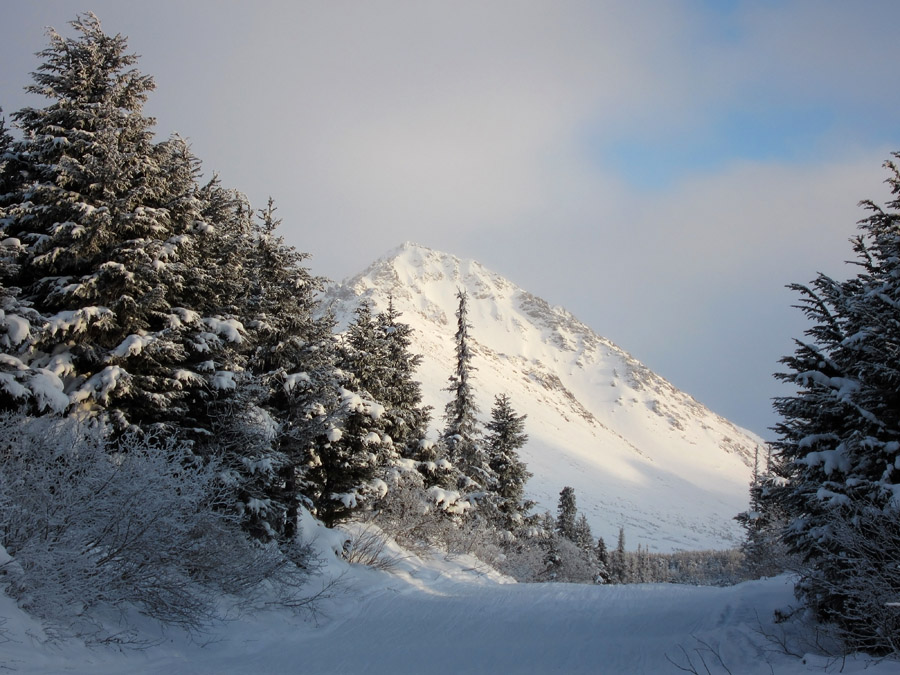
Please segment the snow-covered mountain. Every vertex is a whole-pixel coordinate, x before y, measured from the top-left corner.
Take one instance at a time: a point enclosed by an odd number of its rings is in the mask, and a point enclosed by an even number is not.
[[[425,357],[418,373],[426,403],[434,407],[433,426],[438,427],[449,393],[443,390],[453,369],[458,288],[468,292],[475,372],[473,378],[483,419],[488,420],[495,394],[508,393],[517,412],[527,414],[526,429],[530,440],[520,453],[534,476],[527,485],[527,496],[537,501],[539,509],[555,513],[559,490],[568,485],[575,489],[579,511],[586,514],[594,532],[614,547],[619,527],[624,525],[629,551],[641,544],[657,551],[730,547],[738,543],[741,532],[732,516],[746,508],[754,454],[762,440],[714,413],[654,373],[565,310],[551,305],[477,263],[408,243],[384,256],[358,275],[328,289],[324,301],[344,328],[364,296],[379,310],[386,309],[389,296],[414,330],[414,351]]]

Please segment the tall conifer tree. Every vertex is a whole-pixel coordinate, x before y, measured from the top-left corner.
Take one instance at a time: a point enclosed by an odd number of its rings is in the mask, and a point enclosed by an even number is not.
[[[401,455],[410,458],[418,458],[420,448],[426,436],[432,408],[422,403],[421,385],[416,378],[416,370],[422,362],[422,355],[411,353],[412,339],[412,328],[400,320],[401,314],[395,309],[393,298],[389,298],[388,309],[376,317],[377,326],[384,341],[387,369],[383,390],[372,394],[386,405],[391,419],[391,435]]]
[[[455,346],[456,362],[454,373],[450,376],[447,391],[451,391],[452,397],[445,409],[445,428],[443,434],[443,439],[449,449],[451,461],[457,466],[468,479],[484,489],[489,485],[491,476],[486,455],[481,445],[481,430],[477,416],[479,412],[471,382],[472,373],[475,369],[472,363],[473,354],[470,342],[469,331],[471,327],[468,319],[467,292],[458,289],[457,330],[455,336]]]
[[[556,531],[563,537],[571,541],[576,541],[576,522],[577,512],[575,492],[572,487],[566,486],[561,491],[559,497],[556,524]]]
[[[775,406],[782,419],[775,428],[779,435],[775,469],[781,480],[767,496],[790,518],[783,539],[803,561],[797,593],[820,618],[841,626],[853,646],[876,650],[895,649],[900,640],[900,613],[884,611],[900,594],[900,573],[893,574],[900,551],[896,527],[900,513],[897,496],[900,486],[900,250],[900,174],[894,162],[887,162],[893,199],[885,210],[871,202],[863,202],[870,215],[860,223],[861,234],[852,240],[859,270],[856,276],[842,282],[820,274],[809,286],[796,284],[791,287],[801,295],[800,307],[812,324],[792,355],[781,360],[788,370],[776,377],[796,387],[796,394],[776,399]]]
[[[508,395],[502,394],[495,397],[491,420],[487,424],[488,435],[486,441],[492,478],[490,489],[499,510],[504,517],[503,527],[514,530],[517,524],[521,524],[523,517],[533,506],[533,502],[523,500],[525,485],[532,474],[527,471],[525,463],[519,458],[518,451],[527,441],[528,437],[524,430],[525,415],[518,415],[513,409]]]
[[[13,115],[24,136],[9,152],[19,176],[3,203],[3,238],[21,242],[24,249],[14,276],[3,284],[22,288],[21,297],[46,317],[46,322],[18,357],[24,366],[14,375],[24,391],[20,396],[38,408],[77,409],[82,413],[101,414],[121,427],[134,423],[180,425],[211,392],[228,390],[233,380],[228,350],[243,340],[240,323],[218,312],[220,295],[204,292],[202,280],[218,276],[200,253],[219,233],[203,214],[207,205],[196,184],[197,163],[179,138],[153,144],[153,120],[142,115],[142,106],[154,85],[152,79],[132,68],[137,58],[127,53],[125,37],[104,35],[97,17],[85,14],[71,23],[79,37],[70,40],[50,30],[50,44],[28,90],[51,100],[45,108],[26,108]],[[184,427],[203,426],[202,421],[193,420]]]

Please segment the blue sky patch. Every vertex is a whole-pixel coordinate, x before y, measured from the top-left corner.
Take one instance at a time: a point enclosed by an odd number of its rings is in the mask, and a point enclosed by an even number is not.
[[[730,111],[702,128],[687,129],[682,133],[664,138],[654,135],[649,138],[622,136],[614,140],[599,139],[591,144],[596,162],[613,171],[636,187],[652,189],[665,188],[686,174],[712,172],[736,161],[772,161],[795,162],[813,160],[822,150],[822,140],[835,126],[835,113],[820,107],[778,109],[766,108]]]

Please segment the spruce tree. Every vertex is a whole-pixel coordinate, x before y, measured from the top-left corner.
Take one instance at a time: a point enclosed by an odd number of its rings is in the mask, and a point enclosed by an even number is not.
[[[208,248],[204,254],[213,260],[227,261],[233,271],[205,287],[228,301],[221,309],[242,325],[244,339],[230,350],[235,359],[234,389],[225,396],[216,396],[206,404],[214,421],[213,434],[200,444],[201,452],[216,455],[225,468],[222,474],[234,491],[232,497],[248,531],[256,538],[290,544],[295,534],[298,510],[302,500],[299,481],[315,439],[326,432],[324,401],[331,401],[330,410],[337,405],[330,320],[313,318],[314,297],[323,284],[301,264],[308,256],[285,244],[277,231],[279,224],[272,199],[254,218],[249,205],[242,194],[221,187],[216,178],[203,188],[210,217],[220,232],[218,249]]]
[[[525,415],[517,415],[512,406],[508,395],[502,394],[495,397],[491,419],[486,426],[488,433],[486,442],[492,479],[490,490],[504,521],[501,525],[507,529],[512,530],[523,521],[523,516],[532,508],[533,502],[523,501],[525,484],[532,474],[527,471],[525,463],[518,457],[518,450],[527,442],[528,436],[524,432]]]
[[[357,307],[355,320],[350,325],[338,350],[338,378],[341,396],[340,404],[328,418],[329,427],[322,442],[315,444],[315,460],[306,468],[304,476],[315,513],[329,526],[343,520],[383,493],[387,486],[383,479],[387,468],[395,463],[397,456],[388,430],[392,426],[385,406],[371,392],[385,393],[388,366],[386,344],[373,316],[368,301]]]
[[[14,376],[34,408],[47,407],[47,393],[54,393],[51,407],[102,416],[122,428],[132,424],[204,427],[203,420],[185,420],[211,392],[227,391],[234,377],[229,350],[243,339],[239,323],[219,312],[220,295],[204,291],[203,278],[217,278],[215,267],[199,253],[219,234],[203,215],[206,204],[196,184],[197,163],[180,139],[153,143],[153,120],[142,115],[142,106],[154,86],[152,79],[132,68],[137,58],[127,53],[125,37],[104,35],[98,20],[90,13],[71,22],[79,37],[70,40],[50,30],[50,46],[40,54],[43,59],[28,90],[51,100],[47,107],[22,109],[12,115],[24,136],[11,144],[9,161],[15,163],[18,178],[2,202],[2,239],[17,241],[24,247],[13,274],[3,280],[4,286],[22,288],[20,297],[47,319],[17,356],[23,365]]]
[[[556,524],[556,531],[563,537],[571,541],[576,541],[576,522],[577,512],[575,492],[572,487],[566,486],[560,491],[558,506]]]
[[[745,536],[741,546],[746,571],[755,578],[766,576],[774,576],[788,569],[789,557],[780,536],[786,520],[779,506],[772,500],[767,498],[772,490],[777,490],[777,478],[771,471],[771,449],[767,455],[766,467],[760,467],[759,448],[756,449],[754,471],[750,487],[750,508],[734,517],[745,530]]]
[[[584,551],[590,554],[594,554],[594,544],[593,535],[585,513],[580,513],[577,518],[575,524],[573,541]]]
[[[598,537],[595,552],[597,559],[602,566],[607,567],[609,564],[609,552],[607,546],[603,537]]]
[[[10,148],[12,144],[12,137],[7,126],[6,118],[3,114],[3,109],[0,107],[0,195],[5,195],[11,184],[11,180],[6,173],[7,166],[10,160]]]
[[[443,448],[426,440],[430,408],[422,404],[421,386],[414,378],[415,370],[422,358],[410,352],[412,328],[399,320],[400,315],[390,298],[387,310],[374,316],[368,301],[364,301],[357,309],[355,318],[346,331],[341,349],[340,367],[352,376],[351,385],[362,395],[384,406],[376,427],[384,440],[376,467],[376,478],[383,478],[389,490],[400,484],[400,472],[408,470],[409,464],[399,462],[401,458],[415,461],[424,482],[429,485],[444,483],[448,472],[439,469],[437,462]]]
[[[383,451],[390,446],[378,429],[383,405],[343,388],[340,405],[329,419],[331,426],[325,433],[325,437],[317,442],[310,455],[310,460],[303,472],[303,492],[310,500],[313,513],[329,527],[347,518],[380,493],[377,485],[373,483],[382,464]]]
[[[20,300],[21,289],[16,286],[21,261],[25,248],[20,240],[0,234],[0,351],[6,356],[0,360],[0,403],[14,404],[29,395],[28,391],[15,377],[27,368],[23,360],[27,362],[33,330],[42,325],[43,319],[29,304]],[[0,115],[0,215],[4,214],[3,207],[10,199],[18,178],[11,151],[13,140],[7,128],[5,118]],[[6,232],[0,220],[0,232]]]
[[[432,408],[422,404],[421,384],[416,378],[416,371],[422,360],[422,356],[411,352],[412,330],[409,325],[399,320],[401,315],[394,307],[393,298],[389,298],[388,308],[376,317],[377,326],[385,343],[385,358],[388,367],[382,391],[372,393],[387,406],[391,422],[391,436],[401,456],[416,459],[426,436]]]
[[[348,326],[340,351],[340,367],[351,374],[358,389],[379,400],[387,393],[386,372],[388,367],[385,341],[380,339],[379,329],[375,322],[370,303],[364,299],[356,309],[354,321]]]
[[[456,364],[454,373],[450,376],[447,391],[451,391],[452,397],[445,409],[445,427],[442,437],[449,451],[451,460],[464,475],[469,485],[462,487],[478,486],[483,490],[490,484],[491,476],[486,455],[481,444],[481,430],[477,416],[479,411],[474,398],[474,391],[471,385],[471,378],[474,367],[472,363],[473,354],[469,334],[471,326],[468,320],[467,293],[461,289],[456,293],[459,302],[457,312],[457,331],[455,335]]]
[[[803,559],[797,593],[820,618],[840,626],[853,647],[879,651],[895,649],[900,639],[900,613],[885,617],[884,607],[900,595],[900,577],[872,576],[866,570],[890,568],[900,556],[900,546],[887,536],[875,551],[862,545],[854,533],[868,532],[870,541],[895,529],[900,513],[896,499],[900,477],[900,281],[900,173],[893,162],[886,163],[893,199],[885,210],[871,202],[862,202],[870,215],[859,223],[861,233],[852,240],[858,273],[844,282],[821,274],[809,285],[791,285],[800,296],[800,307],[812,324],[792,355],[781,360],[788,370],[776,377],[796,387],[796,394],[776,399],[775,406],[780,415],[775,470],[782,484],[768,496],[790,518],[783,537],[791,550]]]
[[[610,583],[628,583],[630,580],[625,548],[625,534],[624,527],[620,527],[618,535],[617,545],[616,549],[609,554],[609,579]]]

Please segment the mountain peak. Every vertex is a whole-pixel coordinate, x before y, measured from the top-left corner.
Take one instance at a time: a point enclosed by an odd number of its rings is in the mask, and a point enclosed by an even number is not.
[[[475,369],[474,384],[481,410],[490,410],[494,395],[508,393],[517,411],[528,415],[527,430],[530,440],[521,453],[534,475],[525,490],[543,508],[554,512],[559,491],[565,486],[575,487],[581,511],[587,515],[594,532],[612,541],[623,524],[633,545],[638,542],[654,550],[721,548],[738,544],[741,532],[731,517],[746,507],[753,455],[761,440],[721,418],[653,372],[562,308],[554,307],[476,262],[407,242],[383,256],[362,273],[329,290],[322,304],[332,309],[340,325],[348,325],[361,299],[368,299],[376,310],[385,310],[390,299],[414,332],[413,350],[424,357],[418,373],[426,403],[441,411],[446,403],[445,383],[453,369],[458,288],[467,291]]]
[[[418,243],[410,241],[406,241],[389,251],[379,259],[382,260],[389,260],[401,257],[404,253],[417,251],[424,254],[436,252],[431,249]]]

